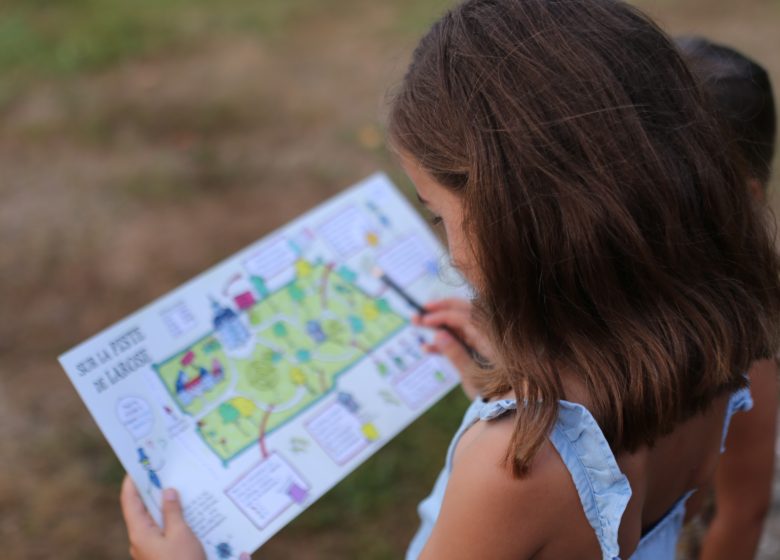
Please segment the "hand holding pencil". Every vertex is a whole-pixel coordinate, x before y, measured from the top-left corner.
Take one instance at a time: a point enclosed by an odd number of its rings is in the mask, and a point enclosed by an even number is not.
[[[430,302],[424,306],[419,303],[379,267],[373,267],[372,275],[394,291],[420,314],[414,324],[446,332],[453,341],[458,344],[471,360],[482,369],[489,369],[492,361],[486,357],[486,353],[480,351],[466,339],[473,339],[478,346],[487,350],[489,345],[486,338],[473,326],[471,316],[471,303],[465,299],[451,298]],[[429,345],[428,351],[435,351],[434,346]],[[419,318],[429,316],[425,322]],[[430,313],[438,313],[432,317]]]
[[[467,299],[451,298],[432,301],[423,306],[419,303],[380,268],[375,266],[371,274],[395,292],[419,313],[412,319],[414,324],[437,330],[433,343],[423,345],[424,351],[445,355],[456,368],[460,375],[463,390],[470,399],[476,398],[479,393],[475,380],[479,374],[479,370],[490,369],[492,364],[489,340],[475,325],[472,318],[472,305]]]
[[[437,330],[434,341],[423,348],[428,352],[442,354],[450,360],[460,373],[464,391],[472,400],[478,393],[474,381],[479,369],[485,369],[490,367],[492,353],[488,339],[473,322],[470,301],[451,298],[431,301],[424,306],[425,312],[413,318],[414,324]]]
[[[473,360],[479,366],[485,368],[492,362],[491,357],[490,343],[487,337],[474,322],[472,315],[472,305],[468,300],[455,298],[448,298],[429,302],[423,306],[423,313],[412,319],[414,323],[438,331],[432,344],[428,345],[427,351],[440,352],[449,355],[452,351],[445,353],[442,348],[451,344],[457,344],[464,355],[463,359]]]

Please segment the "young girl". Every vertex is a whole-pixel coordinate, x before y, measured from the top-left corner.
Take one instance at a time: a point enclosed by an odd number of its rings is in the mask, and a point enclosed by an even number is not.
[[[770,504],[775,450],[775,430],[778,402],[777,369],[774,358],[753,363],[748,373],[754,406],[749,413],[739,415],[731,422],[727,442],[727,449],[719,464],[713,482],[716,507],[705,536],[701,543],[696,542],[696,529],[685,532],[684,547],[682,558],[718,559],[754,558],[764,520]],[[773,93],[768,74],[758,63],[730,48],[699,37],[685,37],[674,40],[676,45],[707,96],[720,124],[725,127],[727,137],[746,166],[747,187],[756,202],[764,204],[775,146],[776,123]],[[470,306],[461,300],[446,300],[428,303],[429,312],[421,320],[425,325],[435,327],[443,324],[460,331],[465,338],[478,336],[470,322]],[[444,333],[440,333],[438,346],[434,344],[429,350],[443,352],[464,370],[464,387],[472,396],[477,391],[469,386],[470,372],[475,371],[475,365],[461,347]],[[695,512],[703,501],[711,497],[708,492],[697,491],[687,503],[688,515]],[[711,505],[708,500],[705,516],[712,516]]]
[[[778,400],[777,366],[774,359],[757,361],[748,372],[754,404],[752,411],[734,418],[727,442],[727,450],[718,467],[714,482],[714,515],[702,540],[699,553],[693,530],[689,531],[683,543],[700,560],[713,560],[754,557],[758,546],[765,517],[771,502]],[[760,64],[735,50],[700,37],[682,37],[675,41],[688,65],[712,101],[713,108],[746,165],[749,191],[758,203],[764,202],[771,172],[771,164],[775,149],[776,121],[774,98],[769,75]],[[690,499],[691,513],[696,511],[698,503],[710,497],[710,493],[698,492]],[[708,506],[704,517],[712,516]]]
[[[461,322],[464,335],[494,366],[475,377],[480,394],[468,410],[431,495],[419,508],[423,522],[406,557],[426,559],[672,559],[688,495],[711,478],[732,413],[750,405],[745,373],[753,360],[771,355],[777,347],[780,310],[780,264],[732,159],[693,79],[668,38],[634,8],[609,0],[470,0],[445,15],[422,40],[390,111],[390,138],[421,199],[446,231],[452,259],[476,289],[474,320]],[[122,495],[135,558],[184,558],[184,547],[190,545],[175,499],[165,503],[171,536],[150,526],[129,482]],[[439,326],[468,315],[466,309],[434,310],[421,320]]]

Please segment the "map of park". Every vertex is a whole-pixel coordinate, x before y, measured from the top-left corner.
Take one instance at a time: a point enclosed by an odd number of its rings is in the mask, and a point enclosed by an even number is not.
[[[295,264],[296,278],[283,287],[269,293],[262,278],[249,276],[252,289],[234,297],[235,308],[212,300],[214,331],[155,367],[158,375],[183,412],[196,419],[198,432],[209,447],[225,464],[246,449],[258,443],[265,455],[264,436],[297,415],[334,388],[338,376],[407,324],[406,320],[392,310],[386,299],[368,295],[355,284],[356,274],[348,268],[300,260]],[[374,361],[381,375],[388,371],[383,363]]]

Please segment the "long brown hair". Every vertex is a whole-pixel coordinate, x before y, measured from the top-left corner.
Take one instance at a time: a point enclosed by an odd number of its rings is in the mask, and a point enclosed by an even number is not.
[[[489,398],[511,390],[527,404],[518,408],[508,459],[516,476],[525,473],[556,419],[559,399],[565,397],[560,372],[574,375],[588,393],[590,408],[615,452],[649,445],[720,396],[745,384],[744,374],[753,360],[771,355],[778,344],[780,309],[779,263],[759,209],[751,204],[742,175],[696,84],[668,37],[635,8],[613,0],[470,0],[444,14],[421,41],[390,109],[389,136],[395,149],[414,158],[433,179],[460,195],[480,277],[476,302],[489,328],[499,358],[482,395]]]

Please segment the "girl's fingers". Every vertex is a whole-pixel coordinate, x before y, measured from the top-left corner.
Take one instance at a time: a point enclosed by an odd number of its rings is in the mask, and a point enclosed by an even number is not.
[[[428,313],[420,317],[419,324],[425,327],[437,329],[445,327],[451,329],[468,343],[473,346],[484,346],[484,337],[477,329],[472,321],[470,316],[460,311],[439,311]]]
[[[449,336],[452,337],[452,332],[456,335],[488,361],[491,361],[491,347],[488,339],[485,333],[479,331],[472,321],[468,318],[464,320],[463,315],[459,312],[449,312],[441,311],[427,314],[422,316],[419,320],[419,325],[435,329],[441,329],[446,328],[452,331]]]
[[[471,313],[472,304],[469,300],[458,298],[446,298],[444,299],[428,301],[424,306],[427,312],[430,312],[442,310],[459,310]]]
[[[435,328],[439,322],[443,322],[442,317],[451,317],[447,325],[455,328],[454,320],[461,324],[465,324],[470,322],[470,314],[461,310],[453,309],[441,309],[436,311],[427,311],[422,314],[416,314],[411,316],[411,321],[413,325]]]
[[[125,475],[120,494],[120,502],[123,516],[127,527],[131,542],[135,542],[140,536],[151,534],[158,536],[162,534],[161,530],[148,512],[136,489],[130,477]]]
[[[470,324],[470,316],[460,311],[454,310],[439,310],[441,311],[429,312],[423,315],[418,319],[421,326],[432,328],[440,328],[444,326],[460,331],[464,331],[466,327]]]

